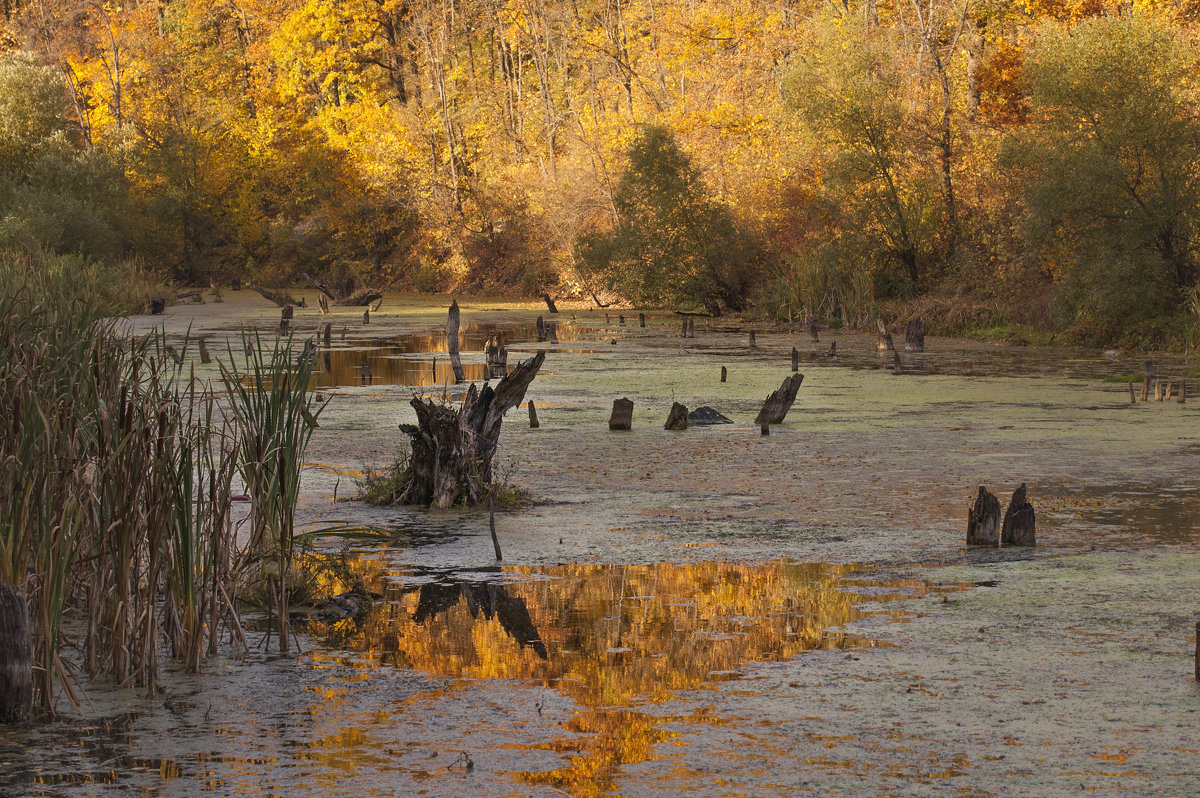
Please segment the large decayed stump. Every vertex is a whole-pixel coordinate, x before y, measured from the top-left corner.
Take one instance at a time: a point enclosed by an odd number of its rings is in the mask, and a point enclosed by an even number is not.
[[[0,586],[0,724],[22,722],[29,718],[32,710],[33,688],[32,653],[28,607],[24,593],[20,588],[12,586]]]
[[[675,401],[672,406],[667,420],[664,429],[677,431],[680,430],[686,430],[688,425],[688,411],[685,406]]]
[[[453,300],[448,312],[448,318],[446,328],[448,356],[451,362],[456,384],[464,382],[465,376],[461,362],[459,347],[460,312],[457,302]]]
[[[1026,484],[1022,483],[1014,493],[1003,519],[1001,542],[1003,546],[1036,546],[1036,520],[1034,508],[1027,498],[1027,491]]]
[[[492,335],[485,344],[485,375],[487,379],[503,377],[507,372],[507,351],[498,335]]]
[[[805,375],[797,373],[786,378],[778,389],[768,396],[754,422],[757,425],[782,423],[794,403],[797,392],[803,381]]]
[[[411,438],[411,451],[408,482],[398,502],[445,508],[461,503],[475,506],[485,497],[492,478],[492,464],[505,412],[522,403],[526,391],[544,361],[544,352],[517,365],[494,389],[487,385],[480,391],[473,383],[459,409],[416,397],[410,401],[417,414],[417,424],[401,424],[400,429]]]
[[[979,486],[977,496],[968,514],[967,545],[975,545],[997,547],[1000,542],[1000,524],[1001,520],[999,500],[983,486]]]

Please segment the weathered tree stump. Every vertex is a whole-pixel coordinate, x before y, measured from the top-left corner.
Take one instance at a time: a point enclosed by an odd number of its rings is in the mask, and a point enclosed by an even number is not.
[[[1036,546],[1036,521],[1034,508],[1027,498],[1027,491],[1026,484],[1022,483],[1020,487],[1015,490],[1003,519],[1001,542],[1002,546]]]
[[[291,321],[294,317],[294,306],[290,305],[286,305],[281,308],[281,320],[286,321]]]
[[[644,313],[639,313],[639,328],[646,328],[646,321]]]
[[[497,446],[504,413],[522,402],[525,393],[544,361],[543,353],[521,363],[493,389],[486,384],[481,391],[472,383],[459,409],[429,399],[413,398],[410,402],[417,414],[417,424],[400,424],[400,430],[409,436],[411,444],[407,484],[400,495],[398,503],[448,508],[456,504],[477,505],[487,498],[492,478],[492,462]]]
[[[664,429],[673,431],[686,430],[688,426],[688,411],[686,407],[678,402],[674,402],[668,416]]]
[[[528,405],[529,427],[535,429],[540,427],[535,407],[533,400],[529,400]]]
[[[749,348],[756,348],[756,333],[752,329],[749,333]]]
[[[725,383],[727,380],[727,368],[722,365],[720,375],[720,382]]]
[[[324,326],[323,338],[325,347],[328,348],[331,346],[332,322],[326,322]]]
[[[619,324],[624,326],[625,322],[625,318],[623,314],[619,314]]]
[[[369,325],[370,321],[370,313],[369,309],[364,310],[362,320],[362,325]]]
[[[559,312],[554,301],[548,293],[544,293],[543,298],[547,305],[549,313],[553,314],[557,314]]]
[[[317,297],[318,308],[322,315],[329,315],[331,313],[328,300],[325,295],[322,294]]]
[[[485,345],[485,372],[488,379],[503,377],[507,372],[507,350],[502,344],[499,334],[490,337]]]
[[[609,429],[613,431],[626,431],[631,430],[634,403],[626,397],[614,400],[609,422]]]
[[[799,364],[799,353],[797,349],[793,346],[791,353],[791,368],[792,372],[797,372]]]
[[[1145,402],[1149,400],[1149,395],[1150,377],[1144,377],[1143,385],[1141,390],[1140,397],[1141,401]]]
[[[694,319],[690,318],[687,321],[687,337],[693,339],[695,338],[695,326]]]
[[[1133,382],[1131,379],[1129,382],[1129,395],[1131,404],[1136,404],[1137,400]]]
[[[28,606],[24,591],[17,586],[0,586],[0,724],[17,723],[28,720],[32,712],[33,692],[32,648]]]
[[[828,352],[829,357],[837,357],[836,341],[832,341],[830,345],[829,354]]]
[[[1177,403],[1184,404],[1186,401],[1186,380],[1181,379],[1179,395],[1177,399]]]
[[[165,309],[165,299],[161,298],[151,298],[149,302],[150,315],[155,315],[162,314]]]
[[[1154,382],[1154,401],[1159,402],[1163,401],[1163,381],[1155,379]]]
[[[202,364],[209,364],[211,361],[211,356],[207,347],[206,342],[202,337],[198,342],[199,353]]]
[[[456,384],[464,382],[465,376],[461,361],[459,349],[460,310],[455,299],[449,308],[446,329],[448,355],[450,360]]]
[[[681,338],[686,339],[688,336],[688,318],[683,318],[682,325]]]
[[[240,291],[242,287],[242,282],[241,278],[233,278],[231,281],[231,290],[236,291]]]
[[[810,321],[809,326],[810,341],[815,343],[819,341],[819,326],[817,321],[814,319]]]
[[[979,486],[976,498],[968,513],[967,545],[998,547],[1000,542],[1001,520],[1001,511],[998,499],[983,486]]]
[[[560,343],[557,337],[557,325],[554,321],[549,323],[547,323],[545,332],[549,343],[556,344]]]
[[[546,324],[543,317],[539,315],[535,323],[535,333],[537,342],[546,342]]]
[[[770,433],[770,424],[764,421],[760,425],[760,435],[764,436],[768,436]]]
[[[795,401],[797,392],[803,381],[804,375],[797,372],[785,379],[779,388],[767,397],[755,420],[755,424],[761,425],[782,423]]]
[[[889,351],[894,349],[894,345],[891,336],[888,332],[886,324],[882,318],[877,318],[877,349],[880,351]]]
[[[925,339],[920,316],[909,321],[906,328],[905,341],[905,351],[916,352],[923,352]]]
[[[1173,397],[1173,380],[1167,379],[1164,397],[1164,401],[1170,401]]]

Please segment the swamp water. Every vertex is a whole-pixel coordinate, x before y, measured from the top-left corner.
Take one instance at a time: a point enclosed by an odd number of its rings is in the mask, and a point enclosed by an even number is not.
[[[651,317],[645,330],[595,311],[558,314],[560,347],[532,342],[533,308],[464,303],[464,362],[482,372],[482,340],[505,331],[512,365],[544,345],[549,358],[527,395],[538,405],[541,429],[528,430],[522,408],[508,414],[498,468],[540,502],[496,517],[505,560],[494,563],[485,513],[368,508],[351,501],[354,475],[395,455],[414,393],[455,393],[442,370],[444,305],[390,297],[366,329],[351,309],[335,311],[333,369],[321,379],[330,403],[313,438],[298,519],[311,528],[349,525],[375,534],[320,538],[316,551],[380,597],[359,621],[310,620],[300,656],[228,652],[198,676],[170,674],[161,697],[95,688],[81,718],[0,732],[0,795],[667,795],[894,794],[1049,795],[1071,793],[1192,795],[1200,788],[1200,689],[1191,677],[1200,553],[1196,404],[1129,403],[1126,384],[1106,380],[1140,371],[1140,359],[931,339],[925,356],[902,356],[901,374],[876,357],[873,336],[823,332],[820,345],[793,331],[760,327],[756,350],[728,323],[697,323],[696,339],[681,339],[675,316]],[[1006,497],[1023,480],[1039,513],[1039,547],[1032,551],[970,551],[963,546],[965,510],[978,483]],[[215,355],[241,325],[269,329],[278,311],[244,292],[222,303],[168,309],[168,332],[205,334]],[[761,400],[789,373],[790,347],[800,347],[806,379],[788,421],[763,438],[751,422]],[[674,433],[661,429],[671,401],[714,407],[738,423]],[[607,431],[612,398],[636,402],[632,432]],[[353,370],[363,356],[416,365],[390,372],[373,362],[368,385]],[[297,312],[298,336],[312,335],[325,320],[313,310]]]

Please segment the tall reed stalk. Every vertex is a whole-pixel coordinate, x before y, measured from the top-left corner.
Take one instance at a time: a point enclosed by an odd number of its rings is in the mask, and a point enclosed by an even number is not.
[[[291,339],[276,339],[272,347],[265,347],[257,333],[244,333],[242,343],[247,356],[245,368],[239,368],[231,347],[228,366],[221,364],[221,371],[236,424],[240,450],[240,468],[252,503],[248,552],[260,567],[277,619],[280,651],[287,652],[290,646],[288,607],[294,548],[294,518],[299,489],[303,456],[323,407],[310,407],[308,392],[315,360],[308,346],[295,358]]]

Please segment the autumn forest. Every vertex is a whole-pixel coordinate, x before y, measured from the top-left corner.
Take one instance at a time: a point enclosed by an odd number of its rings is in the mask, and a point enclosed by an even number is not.
[[[1199,4],[1191,0],[561,0],[128,0],[0,0],[0,242],[8,259],[70,257],[186,286],[244,280],[298,286],[308,273],[328,282],[423,291],[592,297],[647,306],[751,312],[785,322],[817,317],[835,324],[921,315],[932,330],[1101,343],[1190,346],[1197,336],[1197,225],[1200,219],[1200,97],[1197,93]]]

